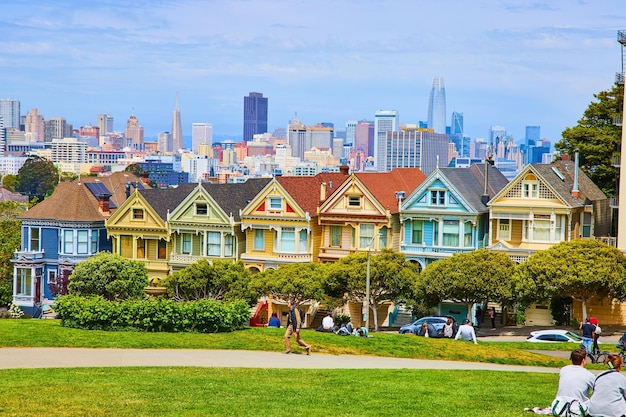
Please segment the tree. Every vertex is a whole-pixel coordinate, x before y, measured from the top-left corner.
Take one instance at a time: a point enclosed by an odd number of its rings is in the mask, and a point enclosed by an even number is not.
[[[7,305],[12,302],[13,292],[13,276],[14,266],[11,261],[15,251],[20,249],[21,243],[21,222],[15,217],[8,217],[4,215],[0,218],[0,305]],[[0,204],[0,213],[3,213],[1,206],[14,202],[4,202]]]
[[[378,309],[383,303],[401,301],[412,297],[418,277],[418,271],[416,266],[407,260],[404,254],[396,252],[390,249],[384,249],[378,254],[370,256],[370,297],[368,303],[372,313],[375,331],[378,331]],[[355,253],[339,260],[338,262],[329,265],[326,274],[326,287],[334,288],[334,292],[344,291],[349,300],[356,302],[365,302],[367,293],[366,276],[368,253]]]
[[[621,301],[626,299],[626,259],[621,251],[593,239],[577,239],[571,241],[559,243],[546,250],[535,253],[526,261],[518,266],[515,275],[516,282],[515,289],[519,299],[526,302],[539,301],[544,301],[554,297],[571,297],[582,302],[582,310],[583,318],[587,316],[587,303],[593,296],[617,298]]]
[[[168,295],[176,299],[188,301],[208,298],[227,301],[243,300],[250,304],[257,300],[250,288],[250,276],[241,261],[235,262],[224,260],[214,260],[210,262],[205,259],[201,259],[196,262],[168,276],[161,282],[163,286],[167,287]]]
[[[77,264],[69,278],[68,293],[82,296],[100,295],[109,300],[122,300],[132,298],[141,298],[145,296],[144,289],[148,284],[148,279],[145,265],[140,262],[124,258],[119,255],[106,252],[101,252]]]
[[[427,266],[420,275],[420,291],[428,303],[434,305],[446,300],[467,304],[468,319],[471,319],[471,305],[489,300],[506,304],[511,303],[513,285],[512,276],[516,266],[507,254],[480,249],[471,252],[456,254],[451,257],[433,263]]]
[[[127,166],[124,171],[133,173],[135,176],[140,177],[145,173],[144,169],[139,164],[135,163]]]
[[[563,131],[561,140],[555,144],[555,149],[563,154],[573,155],[575,149],[579,149],[579,159],[580,167],[591,180],[608,196],[614,196],[617,192],[617,180],[619,176],[619,167],[613,167],[612,162],[620,156],[621,136],[621,127],[614,124],[616,118],[621,122],[624,89],[623,85],[615,84],[610,91],[603,91],[593,96],[598,100],[591,103],[576,126],[567,128]]]
[[[38,156],[34,156],[28,158],[18,173],[15,189],[16,191],[29,196],[29,200],[35,197],[42,201],[47,195],[51,194],[58,183],[58,171],[52,162]]]
[[[2,181],[2,185],[8,190],[12,192],[15,192],[15,188],[17,181],[17,175],[9,174],[7,174],[3,176]]]
[[[290,299],[294,301],[297,306],[308,301],[322,299],[324,293],[322,285],[322,271],[325,269],[323,265],[312,263],[295,263],[282,266],[276,270],[270,269],[252,276],[251,286],[258,295],[265,296],[272,296],[285,302]]]

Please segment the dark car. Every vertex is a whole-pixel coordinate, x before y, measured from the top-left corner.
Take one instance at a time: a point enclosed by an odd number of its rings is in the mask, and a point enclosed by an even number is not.
[[[447,318],[442,316],[426,316],[428,317],[423,317],[410,324],[405,325],[400,328],[399,331],[400,334],[416,334],[418,330],[424,322],[432,324],[437,332],[440,333],[443,331],[443,325],[447,322]]]

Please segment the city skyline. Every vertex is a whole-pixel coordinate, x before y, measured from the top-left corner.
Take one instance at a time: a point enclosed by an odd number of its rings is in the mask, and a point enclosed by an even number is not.
[[[271,98],[268,111],[268,131],[286,127],[296,113],[305,125],[331,121],[341,131],[349,120],[373,120],[377,110],[398,110],[400,123],[416,123],[427,120],[429,94],[433,77],[445,78],[447,110],[446,125],[450,125],[452,112],[464,113],[464,134],[473,137],[488,137],[490,126],[503,126],[518,142],[524,139],[525,126],[541,126],[541,137],[557,142],[563,129],[575,125],[597,92],[610,89],[622,65],[616,34],[625,20],[618,1],[576,2],[557,0],[549,3],[493,1],[476,4],[455,0],[443,7],[436,1],[361,2],[358,8],[349,2],[218,1],[208,4],[196,1],[138,1],[131,4],[115,0],[94,4],[64,0],[54,3],[17,1],[6,4],[0,23],[3,36],[0,75],[4,82],[0,97],[19,99],[22,116],[35,107],[46,120],[61,116],[75,127],[97,124],[97,114],[109,114],[115,119],[115,130],[122,131],[128,117],[135,114],[148,139],[172,129],[172,104],[178,91],[183,131],[187,139],[193,122],[210,122],[215,136],[243,137],[241,97],[255,90]]]

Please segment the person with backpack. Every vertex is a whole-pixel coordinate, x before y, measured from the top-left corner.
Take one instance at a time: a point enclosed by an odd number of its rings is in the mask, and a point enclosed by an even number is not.
[[[610,354],[604,363],[608,366],[609,370],[602,372],[596,376],[593,389],[593,394],[589,403],[588,412],[591,417],[620,417],[626,415],[626,377],[620,373],[622,368],[623,362],[621,356],[614,354]]]
[[[295,334],[295,341],[301,346],[305,348],[307,355],[310,355],[311,346],[305,343],[300,337],[300,332],[304,318],[304,312],[295,305],[293,300],[289,299],[288,302],[288,306],[289,310],[287,316],[286,332],[284,337],[285,341],[285,353],[288,354],[292,353],[291,348],[290,338],[292,334]]]

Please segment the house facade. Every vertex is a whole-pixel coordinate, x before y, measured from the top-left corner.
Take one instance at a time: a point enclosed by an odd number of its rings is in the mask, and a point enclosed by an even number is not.
[[[484,248],[487,242],[489,222],[489,209],[486,202],[509,182],[497,169],[487,164],[474,164],[467,168],[436,168],[402,203],[401,211],[402,235],[400,250],[410,260],[418,263],[421,269],[438,260],[451,256],[456,253],[470,252],[476,249]]]
[[[22,223],[22,240],[20,250],[16,251],[12,260],[14,264],[13,303],[20,306],[25,312],[33,316],[41,313],[42,307],[52,304],[57,291],[56,287],[65,282],[77,264],[100,251],[110,251],[112,247],[105,228],[105,221],[124,203],[126,186],[130,182],[139,184],[139,179],[132,174],[124,172],[104,177],[88,177],[69,182],[60,182],[52,195],[30,209],[19,217]]]

